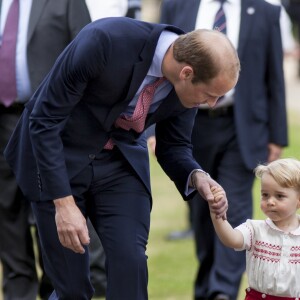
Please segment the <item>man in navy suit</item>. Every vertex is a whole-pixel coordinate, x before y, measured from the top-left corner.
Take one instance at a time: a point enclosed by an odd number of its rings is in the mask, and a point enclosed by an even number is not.
[[[213,110],[206,106],[200,107],[197,113],[193,130],[192,139],[194,157],[201,166],[210,173],[212,177],[222,185],[226,192],[229,203],[229,207],[227,216],[230,223],[234,226],[239,224],[252,217],[252,189],[254,178],[253,168],[260,162],[271,161],[280,157],[282,148],[287,145],[287,128],[282,46],[279,21],[280,8],[260,0],[229,0],[224,2],[223,6],[226,19],[226,34],[236,48],[241,62],[241,72],[237,86],[222,98]],[[195,283],[195,299],[225,299],[236,300],[242,275],[245,269],[245,262],[244,255],[222,245],[215,233],[209,215],[208,205],[197,198],[190,202],[199,268]],[[220,1],[200,0],[165,0],[162,4],[161,23],[171,24],[188,31],[198,28],[213,28],[215,15],[220,7]]]
[[[146,248],[150,226],[151,194],[148,149],[143,129],[126,128],[118,122],[135,115],[135,110],[140,94],[144,94],[144,88],[158,79],[164,79],[157,88],[146,118],[142,125],[145,129],[156,122],[157,158],[164,170],[174,182],[184,199],[190,198],[196,190],[208,201],[214,200],[210,188],[216,184],[193,158],[190,140],[196,109],[202,102],[214,107],[218,98],[235,86],[239,75],[239,59],[233,46],[223,34],[210,30],[199,30],[186,34],[176,27],[143,22],[126,18],[108,18],[96,21],[86,26],[60,56],[26,107],[5,151],[5,156],[15,173],[18,182],[25,196],[31,201],[40,235],[46,269],[55,289],[50,299],[92,299],[93,289],[89,277],[88,250],[89,236],[85,218],[89,217],[101,239],[106,255],[107,289],[106,299],[142,300],[147,299],[147,267]],[[214,207],[218,217],[225,217],[228,203],[224,199]],[[224,54],[228,59],[222,60]]]

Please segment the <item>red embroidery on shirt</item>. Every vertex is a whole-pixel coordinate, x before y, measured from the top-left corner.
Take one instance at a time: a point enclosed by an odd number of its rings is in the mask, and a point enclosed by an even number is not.
[[[291,251],[299,251],[300,253],[300,246],[292,246],[291,249]]]
[[[280,260],[282,247],[280,245],[276,245],[262,241],[255,241],[254,251],[253,252],[253,256],[258,259],[262,259],[262,260],[273,263],[278,263]]]
[[[254,250],[258,252],[260,252],[264,254],[267,254],[276,256],[280,256],[282,254],[279,252],[275,252],[266,250],[256,247],[254,247]]]
[[[268,243],[267,243],[263,241],[256,241],[256,243],[254,244],[258,245],[268,248],[270,248],[276,250],[281,250],[282,248],[283,247],[279,245],[275,245]]]
[[[291,259],[289,259],[289,263],[294,264],[299,264],[300,262],[300,246],[292,246],[290,249],[291,253],[290,254]]]
[[[260,259],[268,262],[274,263],[278,263],[280,260],[281,259],[276,259],[269,257],[261,255],[254,254],[254,256],[253,254],[254,258]]]
[[[300,264],[300,260],[289,260],[289,263],[294,264]]]

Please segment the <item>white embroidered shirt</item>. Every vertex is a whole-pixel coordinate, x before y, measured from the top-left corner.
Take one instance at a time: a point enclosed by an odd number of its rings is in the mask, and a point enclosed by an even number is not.
[[[244,245],[242,249],[236,249],[237,251],[246,250],[246,268],[249,287],[261,292],[275,296],[279,296],[300,297],[300,226],[292,232],[286,233],[281,230],[269,219],[265,220],[248,220],[244,223],[236,227],[244,236]],[[300,215],[298,215],[299,220],[300,222]]]

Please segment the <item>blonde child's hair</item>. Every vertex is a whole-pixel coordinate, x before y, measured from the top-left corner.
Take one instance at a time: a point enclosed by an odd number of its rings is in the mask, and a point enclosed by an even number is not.
[[[276,160],[264,165],[265,164],[258,165],[254,170],[256,177],[261,178],[264,173],[270,174],[279,185],[285,188],[295,188],[300,193],[300,161],[296,159],[290,158],[284,158]]]

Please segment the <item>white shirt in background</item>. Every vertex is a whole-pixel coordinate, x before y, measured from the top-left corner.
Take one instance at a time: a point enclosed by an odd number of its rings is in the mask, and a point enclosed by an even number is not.
[[[92,21],[102,18],[109,17],[125,16],[127,12],[128,6],[128,0],[86,0],[86,3],[89,10]]]

